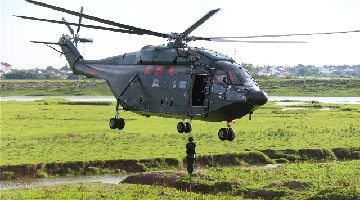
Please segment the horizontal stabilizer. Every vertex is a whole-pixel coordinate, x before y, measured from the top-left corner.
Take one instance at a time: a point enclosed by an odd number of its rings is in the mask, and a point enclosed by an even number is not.
[[[31,41],[29,42],[38,43],[49,44],[62,45],[66,45],[66,43],[61,43],[51,42],[47,42],[35,41]]]

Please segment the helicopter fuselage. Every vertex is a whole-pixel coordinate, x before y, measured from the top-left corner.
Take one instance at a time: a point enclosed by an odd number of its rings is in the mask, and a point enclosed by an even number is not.
[[[267,95],[259,89],[258,85],[248,72],[231,58],[215,51],[196,48],[190,48],[167,46],[145,46],[140,51],[99,60],[83,60],[76,48],[70,41],[66,41],[66,45],[60,45],[74,73],[75,74],[95,78],[105,79],[114,95],[119,101],[124,110],[131,111],[146,116],[157,116],[184,119],[189,118],[216,122],[221,121],[230,121],[244,116],[267,102]],[[188,56],[198,56],[199,60],[191,65],[188,60]]]

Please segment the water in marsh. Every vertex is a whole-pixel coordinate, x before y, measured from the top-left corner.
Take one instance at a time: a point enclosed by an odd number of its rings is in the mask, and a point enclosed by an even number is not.
[[[336,103],[345,104],[360,104],[360,97],[321,97],[301,96],[269,96],[268,100],[271,101],[280,101],[289,100],[308,101],[318,101],[324,103],[331,103],[338,104]],[[304,104],[304,102],[277,102],[277,105],[289,105]]]
[[[43,186],[56,184],[63,183],[88,182],[93,182],[112,183],[116,184],[128,177],[130,175],[137,174],[135,173],[129,173],[125,174],[100,174],[86,175],[82,175],[63,177],[36,178],[14,179],[8,180],[4,180],[0,181],[0,190],[15,188],[26,187],[24,186],[30,187]],[[238,166],[228,166],[231,167],[241,167],[245,168],[264,167],[275,167],[281,164],[263,164],[261,165]],[[207,168],[201,168],[193,170],[196,172],[204,170],[207,170]],[[180,172],[186,172],[186,170],[180,170]]]

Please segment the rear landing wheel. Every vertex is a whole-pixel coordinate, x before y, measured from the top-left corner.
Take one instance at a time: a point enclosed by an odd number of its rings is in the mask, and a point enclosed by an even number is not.
[[[122,130],[124,128],[125,124],[125,122],[123,118],[119,118],[118,121],[119,123],[117,128],[120,130]]]
[[[115,119],[117,118],[112,118],[111,117],[110,122],[109,124],[111,129],[114,129],[119,128],[117,129],[122,130],[124,128],[125,124],[125,122],[123,118]]]
[[[111,129],[116,129],[118,126],[118,122],[119,124],[118,119],[114,118],[112,118],[111,117],[110,122],[109,124]]]

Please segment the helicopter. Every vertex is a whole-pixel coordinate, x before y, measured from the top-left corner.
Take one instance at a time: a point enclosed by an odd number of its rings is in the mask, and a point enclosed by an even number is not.
[[[58,45],[61,49],[60,53],[65,55],[71,69],[75,75],[81,75],[91,78],[105,79],[108,85],[117,101],[115,117],[110,119],[110,128],[122,130],[125,126],[125,120],[119,116],[119,108],[147,117],[154,116],[181,119],[177,126],[177,132],[182,133],[190,133],[192,129],[192,120],[201,120],[209,122],[227,122],[227,127],[218,129],[218,138],[223,141],[233,141],[236,134],[230,123],[249,114],[249,121],[253,112],[268,102],[267,92],[261,91],[257,82],[244,67],[236,63],[234,59],[217,51],[188,46],[189,42],[199,40],[225,42],[276,43],[306,43],[301,41],[239,41],[233,39],[264,37],[277,37],[299,35],[313,35],[307,34],[269,35],[240,37],[198,37],[189,34],[221,9],[211,10],[205,15],[182,33],[171,32],[167,34],[123,24],[89,15],[83,14],[83,7],[77,12],[31,0],[25,0],[30,3],[79,17],[79,23],[69,23],[63,17],[62,21],[43,19],[25,16],[15,16],[25,19],[41,21],[66,25],[73,37],[63,34],[57,42],[50,42],[30,41],[36,43]],[[93,40],[79,37],[80,27],[111,31],[121,33],[141,35],[150,35],[167,39],[169,43],[162,45],[145,45],[138,51],[98,60],[85,60],[76,47],[79,42],[91,42]],[[83,18],[118,27],[114,28],[81,24]],[[70,25],[77,26],[77,33],[72,29]],[[333,32],[331,33],[313,33],[320,34],[345,33],[343,32]],[[190,122],[185,120],[190,118]]]

